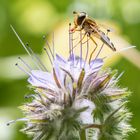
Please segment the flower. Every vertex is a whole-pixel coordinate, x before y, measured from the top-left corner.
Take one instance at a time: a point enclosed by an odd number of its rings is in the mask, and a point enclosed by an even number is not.
[[[18,64],[16,64],[17,67],[29,75],[28,81],[34,93],[26,96],[26,98],[31,98],[31,102],[27,102],[23,105],[19,107],[22,111],[24,115],[24,118],[18,119],[16,121],[25,121],[25,127],[21,131],[27,134],[32,136],[34,140],[73,140],[77,140],[82,137],[87,140],[117,140],[124,139],[129,133],[134,131],[134,130],[129,123],[129,121],[132,115],[126,107],[127,97],[130,93],[126,88],[120,88],[117,83],[121,75],[117,76],[117,70],[113,71],[109,68],[103,69],[104,59],[96,57],[92,59],[91,53],[88,61],[88,48],[89,50],[88,42],[89,40],[87,36],[87,54],[85,58],[86,59],[82,58],[82,50],[80,56],[74,55],[73,44],[73,34],[69,33],[70,44],[69,46],[70,54],[67,60],[57,54],[54,53],[54,46],[52,50],[47,41],[48,49],[44,48],[52,65],[52,70],[49,72],[39,58],[33,53],[31,49],[26,47],[19,37],[15,31],[13,27],[12,28],[14,32],[30,56],[34,57],[33,62],[38,66],[39,70],[33,70],[23,59],[19,57],[21,61],[29,70],[28,72],[22,67]],[[82,41],[81,43],[81,50],[82,48]],[[7,123],[9,124],[14,121]]]

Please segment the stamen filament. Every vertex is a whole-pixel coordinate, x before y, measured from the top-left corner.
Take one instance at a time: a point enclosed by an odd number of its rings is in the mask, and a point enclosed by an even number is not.
[[[32,69],[21,57],[18,57],[18,58],[23,64],[27,66],[28,69],[29,67],[29,70],[33,70]]]
[[[33,51],[30,47],[28,47],[30,51],[34,57],[39,63],[45,71],[48,71],[44,64],[43,64],[41,60]],[[40,66],[39,65],[39,67],[40,67]]]
[[[72,50],[71,45],[71,23],[69,23],[69,54],[70,52],[69,56],[71,56],[71,48]]]
[[[80,43],[80,69],[82,66],[82,41]],[[82,35],[82,31],[80,31],[80,40],[82,40]]]
[[[20,66],[19,66],[17,62],[15,65],[16,66],[22,71],[28,75],[30,76],[32,75]]]
[[[87,46],[86,55],[84,63],[84,67],[85,69],[85,65],[87,60],[89,48],[89,42],[88,38],[89,36],[87,34]]]
[[[50,46],[47,40],[46,39],[46,43],[48,47],[48,48],[53,59],[54,59],[54,56]]]
[[[36,63],[33,58],[31,54],[21,39],[11,24],[10,26],[16,36],[23,47],[28,54],[32,59],[33,63],[38,67],[38,69],[42,70],[40,68]]]
[[[55,50],[54,37],[54,31],[52,37],[52,41],[53,53],[53,59],[55,56]]]
[[[19,36],[11,24],[10,26],[11,28],[18,39],[21,44],[24,48],[28,54],[30,57],[31,55],[27,48]]]
[[[53,64],[53,63],[49,54],[46,47],[44,47],[45,52],[46,52],[51,64],[52,66]]]
[[[28,75],[35,78],[37,80],[44,83],[45,84],[47,83],[42,80],[44,79],[40,79],[35,76],[31,73],[30,73],[24,69],[20,66],[19,66],[17,62],[15,65],[16,66],[22,71]]]
[[[8,122],[7,125],[8,126],[12,124],[13,123],[20,121],[28,121],[28,119],[26,118],[20,118],[22,119],[13,120]]]

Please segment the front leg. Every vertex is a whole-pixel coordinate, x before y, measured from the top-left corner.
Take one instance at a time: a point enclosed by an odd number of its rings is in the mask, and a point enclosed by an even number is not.
[[[76,31],[81,31],[82,29],[80,26],[78,29],[78,26],[75,26],[70,30],[72,34],[73,33]]]

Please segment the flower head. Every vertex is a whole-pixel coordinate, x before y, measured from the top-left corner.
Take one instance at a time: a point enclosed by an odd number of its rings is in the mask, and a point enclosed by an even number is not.
[[[70,54],[66,60],[61,56],[54,53],[54,47],[52,50],[47,41],[48,49],[44,48],[49,58],[52,65],[52,70],[49,72],[39,58],[35,54],[31,54],[32,50],[26,47],[20,39],[23,46],[29,54],[34,57],[34,63],[40,68],[36,70],[31,69],[29,65],[21,58],[19,58],[25,65],[29,70],[28,72],[22,67],[18,64],[16,64],[18,68],[25,72],[29,75],[28,81],[33,89],[34,93],[25,97],[33,99],[20,107],[24,114],[24,118],[15,121],[25,121],[25,127],[21,130],[25,133],[33,136],[34,140],[44,140],[48,139],[53,140],[57,139],[60,140],[77,140],[81,138],[84,131],[85,133],[85,139],[90,140],[111,140],[115,139],[119,140],[125,138],[129,132],[134,131],[128,123],[131,117],[131,113],[126,109],[127,97],[129,93],[126,88],[120,88],[117,83],[121,75],[117,76],[117,70],[113,71],[109,68],[103,69],[104,59],[96,57],[92,59],[93,51],[88,60],[89,47],[88,40],[89,42],[88,36],[86,42],[87,52],[85,58],[82,58],[82,48],[83,42],[80,43],[81,49],[80,56],[74,55],[73,44],[73,34],[69,32],[69,40],[70,42],[69,46]],[[19,38],[19,37],[15,31],[12,26],[13,30],[17,36]],[[80,32],[80,36],[82,35]]]

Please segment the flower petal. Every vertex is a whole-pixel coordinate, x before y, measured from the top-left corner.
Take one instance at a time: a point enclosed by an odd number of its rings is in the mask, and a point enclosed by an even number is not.
[[[47,72],[45,72],[38,70],[33,70],[31,72],[31,76],[28,78],[28,82],[32,85],[38,87],[47,88],[51,89],[49,88],[52,88],[54,89],[55,87],[55,83],[51,74]]]
[[[100,69],[103,65],[103,60],[101,59],[95,59],[91,61],[90,64],[90,68],[93,69]]]

